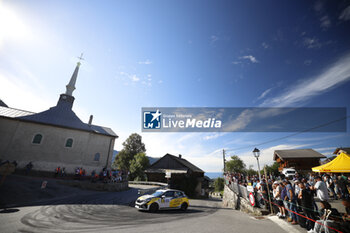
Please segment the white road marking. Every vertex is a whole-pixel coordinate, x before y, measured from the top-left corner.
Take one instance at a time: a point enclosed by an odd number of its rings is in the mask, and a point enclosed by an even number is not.
[[[287,232],[290,233],[301,233],[301,231],[300,231],[285,221],[281,219],[280,219],[276,216],[269,216],[268,218],[272,221],[278,225]]]

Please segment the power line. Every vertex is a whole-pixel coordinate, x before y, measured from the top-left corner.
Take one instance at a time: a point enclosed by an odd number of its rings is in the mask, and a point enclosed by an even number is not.
[[[350,117],[350,115],[343,117],[339,119],[328,122],[317,126],[300,131],[289,135],[273,139],[257,144],[248,146],[241,147],[233,149],[228,149],[225,151],[234,151],[251,148],[259,146],[270,143],[281,140],[298,135],[302,133],[308,132],[316,129],[321,128],[326,126],[337,122],[342,121]]]

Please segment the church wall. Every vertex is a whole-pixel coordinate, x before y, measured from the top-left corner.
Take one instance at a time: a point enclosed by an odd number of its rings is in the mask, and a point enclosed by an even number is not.
[[[19,121],[16,121],[11,119],[0,117],[0,159],[2,159],[5,155],[6,148],[10,146],[11,139],[12,139],[17,127],[18,127],[19,123]]]
[[[0,159],[12,161],[16,160],[20,169],[32,160],[33,166],[33,170],[52,171],[58,166],[65,167],[67,173],[74,173],[74,169],[79,166],[84,168],[88,174],[93,170],[99,171],[106,166],[106,162],[109,154],[109,160],[111,159],[114,146],[114,138],[107,136],[84,131],[64,128],[16,120],[14,119],[0,118]],[[34,136],[39,133],[43,135],[41,143],[36,145],[32,143]],[[68,138],[73,138],[73,145],[70,149],[64,146]],[[93,161],[96,153],[100,154],[99,161]],[[107,166],[111,166],[109,161]]]

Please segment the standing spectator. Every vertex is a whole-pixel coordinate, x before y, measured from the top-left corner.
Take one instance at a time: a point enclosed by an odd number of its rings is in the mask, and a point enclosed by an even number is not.
[[[278,206],[279,212],[277,214],[278,217],[281,218],[285,218],[285,211],[283,207],[283,202],[281,198],[282,188],[276,180],[273,184],[273,195],[275,202]]]
[[[320,176],[317,176],[316,179],[317,182],[316,183],[313,187],[314,190],[316,190],[317,197],[321,200],[319,201],[327,201],[327,203],[329,199],[328,190],[325,183],[322,180]]]
[[[59,168],[61,167],[57,167],[55,170],[55,179],[59,174],[61,169]]]
[[[63,178],[65,175],[65,167],[63,167],[61,171],[61,174],[60,174]]]
[[[337,200],[338,199],[335,193],[335,186],[332,178],[328,175],[326,175],[326,183],[328,191],[332,194],[332,197]]]
[[[280,185],[282,189],[281,194],[281,200],[282,198],[284,208],[282,208],[286,211],[287,211],[288,216],[291,222],[291,217],[290,212],[289,212],[285,209],[288,209],[288,201],[287,190],[283,182]]]
[[[291,209],[291,213],[290,213],[292,220],[291,224],[294,225],[298,224],[297,217],[297,215],[293,212],[297,212],[296,203],[296,197],[294,191],[294,190],[291,185],[287,180],[283,180],[283,182],[286,187],[288,200],[289,201],[288,206],[290,211]]]
[[[298,212],[302,211],[301,210],[300,208],[301,202],[300,204],[300,199],[298,199],[299,192],[302,190],[300,189],[299,184],[301,183],[300,180],[295,180],[294,185],[293,183],[294,193],[296,197],[296,203]]]
[[[26,175],[28,175],[31,170],[33,167],[33,166],[32,162],[29,162],[26,166]]]
[[[311,191],[311,190],[306,189],[305,185],[303,183],[299,183],[300,191],[298,195],[298,199],[300,200],[301,207],[303,212],[305,216],[311,219],[316,220],[316,217],[313,211],[313,195]],[[306,220],[306,226],[307,230],[310,230],[314,228],[314,222],[309,220]]]
[[[338,176],[338,183],[340,190],[342,199],[343,198],[347,198],[349,197],[349,193],[347,185],[348,185],[348,181],[346,177],[340,176]]]
[[[269,197],[268,196],[268,192],[267,187],[268,189],[268,184],[266,184],[265,179],[262,179],[260,183],[260,191],[263,198],[262,200],[262,204],[266,207],[265,208],[269,210],[270,208],[268,204],[268,201],[267,201]]]

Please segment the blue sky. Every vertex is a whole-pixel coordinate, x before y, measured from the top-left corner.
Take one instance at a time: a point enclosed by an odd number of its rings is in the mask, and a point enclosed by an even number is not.
[[[73,94],[76,98],[73,109],[82,120],[87,122],[90,114],[94,114],[94,123],[110,127],[120,136],[114,148],[120,151],[122,142],[133,132],[141,133],[140,123],[141,107],[342,107],[350,108],[350,3],[346,1],[152,1],[48,1],[13,0],[0,2],[0,98],[11,107],[37,112],[42,111],[56,104],[60,93],[64,92],[80,53],[84,52],[85,57],[77,81],[76,89]],[[238,154],[249,165],[257,166],[251,152],[258,143],[288,135],[288,133],[142,133],[149,156],[159,157],[167,153],[180,154],[206,171],[213,172],[222,170],[222,148],[229,149],[228,155]],[[274,149],[312,148],[329,156],[337,146],[349,146],[350,137],[348,133],[307,133],[259,146],[262,164],[271,163]]]

